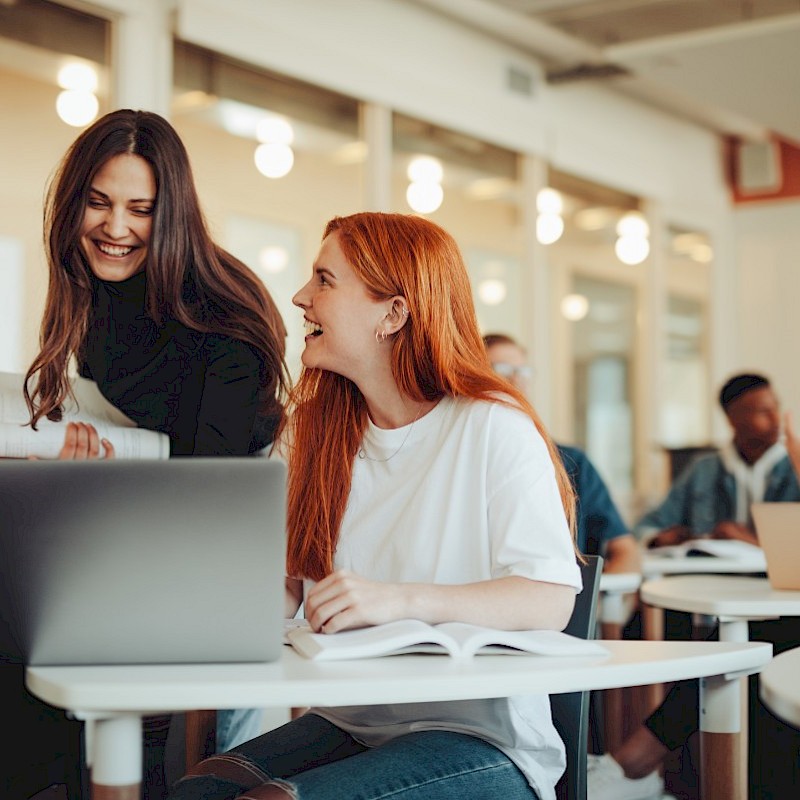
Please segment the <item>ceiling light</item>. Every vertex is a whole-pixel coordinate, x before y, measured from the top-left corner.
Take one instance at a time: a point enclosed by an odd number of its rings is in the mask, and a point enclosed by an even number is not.
[[[261,248],[258,255],[258,262],[263,271],[267,273],[273,274],[281,272],[288,266],[289,260],[289,254],[285,247],[273,245],[268,245]]]
[[[496,279],[485,279],[478,284],[478,296],[484,304],[492,306],[498,305],[504,301],[507,295],[507,287],[504,281]]]
[[[76,127],[83,127],[90,123],[97,115],[99,108],[99,103],[97,98],[92,92],[75,90],[64,90],[58,96],[56,102],[56,110],[58,115],[66,124]]]
[[[705,264],[710,263],[713,259],[713,249],[709,244],[701,243],[693,246],[689,254],[690,258],[696,262]]]
[[[565,296],[562,300],[560,305],[561,313],[567,320],[574,321],[578,321],[586,317],[589,309],[589,301],[583,294],[574,293]]]
[[[620,236],[615,243],[615,252],[620,261],[628,265],[635,265],[644,261],[649,254],[650,248],[649,242],[647,238],[632,236]]]
[[[409,205],[414,211],[423,214],[431,213],[439,208],[443,200],[443,189],[439,183],[429,182],[413,182],[409,184],[406,193],[406,198]]]
[[[257,123],[256,134],[256,138],[263,143],[275,143],[289,145],[294,141],[294,131],[289,121],[282,117],[276,116],[270,116],[262,119]]]
[[[622,217],[617,224],[616,229],[617,234],[621,237],[626,237],[645,238],[649,236],[649,225],[643,216],[637,212],[629,212]]]
[[[537,239],[541,244],[546,245],[552,244],[560,238],[564,230],[564,222],[562,217],[554,213],[540,213],[537,218],[536,223],[536,233]]]
[[[547,187],[542,189],[538,192],[536,201],[537,211],[543,214],[550,214],[559,215],[563,213],[563,199],[560,193],[552,188]]]
[[[407,168],[407,176],[410,181],[416,183],[441,183],[443,176],[443,168],[441,163],[438,159],[428,156],[419,156],[412,159]]]
[[[60,68],[57,78],[57,83],[61,89],[87,92],[92,93],[96,92],[98,87],[98,77],[97,72],[94,67],[87,63],[83,62],[69,62]]]
[[[254,158],[257,169],[265,176],[271,178],[279,178],[285,176],[292,168],[294,161],[294,154],[292,150],[287,144],[275,143],[262,143],[256,149]]]

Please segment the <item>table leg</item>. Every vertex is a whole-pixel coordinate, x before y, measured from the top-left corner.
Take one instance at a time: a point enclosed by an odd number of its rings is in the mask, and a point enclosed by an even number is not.
[[[664,641],[664,610],[640,601],[640,611],[643,639],[653,641]],[[660,705],[664,698],[665,693],[663,684],[653,684],[639,687],[636,691],[638,698],[637,706],[646,710],[645,717]],[[638,719],[637,723],[642,721]]]
[[[623,738],[623,733],[626,728],[624,716],[623,688],[611,688],[603,691],[603,751],[607,753],[616,751]],[[615,622],[601,622],[602,639],[618,640],[622,638],[622,626]]]
[[[196,711],[186,711],[185,716],[185,769],[188,770],[204,759],[216,752],[216,722],[217,712],[213,710],[198,710]]]
[[[741,773],[740,779],[747,785],[749,778],[749,682],[747,677],[738,680],[740,691],[740,729],[742,733],[739,739],[739,761]],[[719,619],[719,640],[724,641],[741,643],[749,641],[749,628],[747,620],[737,619]]]
[[[700,793],[702,800],[747,800],[747,781],[743,779],[740,761],[742,730],[739,680],[727,680],[722,676],[712,676],[700,680],[700,744],[701,748]]]
[[[89,755],[91,765],[91,800],[139,800],[141,791],[143,748],[141,716],[128,714],[109,718],[96,719],[93,724],[92,751]]]

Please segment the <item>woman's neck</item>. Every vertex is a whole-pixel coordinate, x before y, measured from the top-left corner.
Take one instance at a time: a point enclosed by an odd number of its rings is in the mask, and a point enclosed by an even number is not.
[[[377,427],[384,429],[394,429],[406,426],[427,413],[436,405],[437,401],[418,401],[400,390],[393,380],[390,384],[376,385],[368,387],[366,391],[360,387],[364,396],[370,418]]]

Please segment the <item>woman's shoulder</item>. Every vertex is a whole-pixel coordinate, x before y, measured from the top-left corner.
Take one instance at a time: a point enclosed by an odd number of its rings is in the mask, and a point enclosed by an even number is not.
[[[454,413],[485,424],[503,428],[508,427],[516,429],[527,428],[535,428],[532,418],[517,403],[512,396],[501,393],[497,393],[486,399],[462,398],[450,398]]]
[[[516,402],[511,396],[499,394],[491,399],[449,398],[450,416],[454,425],[461,429],[462,435],[470,435],[486,443],[490,450],[520,450],[539,449],[539,442],[544,442],[532,418]]]

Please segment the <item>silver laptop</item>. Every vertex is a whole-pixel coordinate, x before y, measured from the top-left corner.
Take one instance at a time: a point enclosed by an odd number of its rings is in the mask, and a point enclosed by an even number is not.
[[[800,590],[800,502],[767,502],[752,504],[751,509],[759,542],[764,552],[767,565],[767,577],[773,589]]]
[[[282,461],[253,457],[69,462],[0,460],[0,615],[5,623],[0,650],[31,665],[141,664],[272,661],[282,649],[284,606],[286,468]]]

